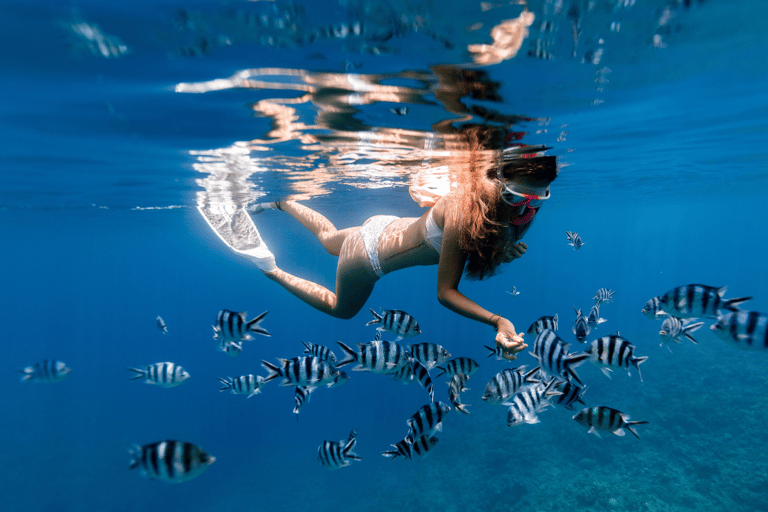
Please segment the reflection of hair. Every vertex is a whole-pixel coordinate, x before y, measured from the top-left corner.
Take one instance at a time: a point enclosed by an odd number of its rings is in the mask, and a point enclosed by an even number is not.
[[[507,179],[516,176],[523,177],[531,183],[547,185],[557,176],[556,160],[554,156],[519,158],[503,161],[502,168],[498,168],[498,154],[489,159],[487,148],[499,149],[497,129],[474,126],[464,132],[467,137],[469,156],[464,168],[457,172],[458,187],[454,214],[461,229],[460,246],[468,255],[464,273],[467,278],[480,280],[494,275],[502,262],[507,261],[507,246],[521,239],[530,226],[531,222],[515,227],[510,222],[518,215],[502,204],[497,176],[499,172]]]

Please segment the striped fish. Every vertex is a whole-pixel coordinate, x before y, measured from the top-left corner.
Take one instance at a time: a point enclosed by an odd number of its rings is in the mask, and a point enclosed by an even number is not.
[[[601,437],[598,431],[609,431],[618,436],[624,436],[624,429],[628,430],[639,439],[637,432],[632,428],[636,425],[647,424],[647,421],[629,421],[629,416],[615,409],[603,406],[596,406],[583,409],[573,416],[574,420],[581,425],[589,428],[588,432]]]
[[[768,350],[768,315],[754,311],[739,311],[725,314],[719,317],[717,321],[710,328],[715,334],[723,340],[739,348],[747,350]]]
[[[561,394],[552,397],[550,401],[553,405],[561,406],[569,410],[574,410],[574,404],[578,403],[582,405],[586,405],[582,399],[583,394],[586,392],[587,387],[580,387],[564,381],[557,381],[554,386],[554,390]]]
[[[684,336],[696,345],[697,342],[691,333],[699,329],[705,322],[695,322],[696,318],[682,320],[668,315],[663,322],[659,333],[661,340],[661,345],[672,343],[681,343],[680,338]]]
[[[339,374],[337,369],[319,357],[309,356],[304,356],[291,359],[278,359],[280,366],[274,365],[266,361],[262,360],[262,366],[269,372],[268,376],[264,378],[264,383],[268,382],[278,377],[283,377],[280,385],[285,386],[320,387],[326,385],[331,388],[334,385]]]
[[[490,351],[487,357],[494,357],[495,355],[496,360],[505,361],[506,359],[504,356],[504,350],[499,346],[495,347],[483,346]]]
[[[145,379],[145,383],[158,385],[167,388],[178,386],[190,377],[189,373],[180,366],[170,362],[161,362],[139,368],[128,368],[128,370],[137,373],[129,380]]]
[[[516,296],[520,294],[520,292],[516,290],[516,288],[514,285],[511,290],[507,292],[509,294],[513,296]]]
[[[677,287],[670,290],[660,297],[659,305],[664,312],[678,318],[696,318],[700,317],[713,318],[720,316],[720,310],[739,311],[738,305],[752,298],[746,297],[726,300],[722,298],[727,288],[723,287],[719,288],[696,284],[690,284]]]
[[[410,361],[410,351],[405,347],[395,342],[380,340],[376,340],[368,343],[357,343],[358,350],[356,351],[341,342],[337,342],[342,349],[345,356],[343,360],[339,362],[337,366],[340,367],[354,362],[358,363],[353,369],[353,371],[369,371],[381,374],[389,374],[397,372],[399,369]]]
[[[300,386],[295,387],[294,400],[295,406],[292,412],[297,415],[297,422],[299,418],[299,414],[301,409],[304,404],[309,402],[312,392],[315,388]]]
[[[430,370],[437,365],[441,364],[451,357],[451,355],[445,348],[438,344],[432,343],[419,343],[411,346],[411,355],[421,363],[425,367]]]
[[[553,331],[545,329],[536,337],[531,355],[536,358],[539,362],[540,369],[544,372],[553,377],[576,382],[580,385],[583,385],[574,369],[577,366],[581,364],[588,358],[588,354],[569,354],[568,349],[569,345],[561,340]]]
[[[566,231],[566,234],[569,245],[574,247],[574,250],[579,251],[584,244],[581,239],[581,238],[577,232]]]
[[[652,298],[647,301],[645,305],[641,311],[646,317],[652,320],[662,317],[669,316],[661,309],[660,298],[662,297],[658,296]]]
[[[304,354],[308,354],[312,356],[319,357],[329,363],[334,365],[338,363],[338,361],[334,353],[327,347],[323,345],[318,344],[314,344],[310,342],[306,342],[302,341],[305,347]]]
[[[642,383],[642,377],[638,366],[643,362],[649,358],[645,357],[634,357],[635,346],[617,333],[616,335],[610,335],[599,338],[591,342],[589,347],[585,350],[584,354],[588,356],[590,361],[602,370],[604,374],[610,378],[610,373],[612,368],[626,368],[629,375],[631,366],[635,367]]]
[[[349,438],[338,442],[332,441],[323,441],[318,450],[318,459],[322,466],[330,470],[334,470],[349,466],[352,462],[361,460],[360,456],[353,452],[357,441],[356,437],[357,433],[354,429],[350,432]]]
[[[71,371],[64,362],[53,360],[45,360],[19,370],[23,375],[21,379],[22,382],[34,382],[51,383],[58,382],[65,378]]]
[[[260,393],[265,381],[263,377],[251,374],[247,374],[234,379],[230,377],[219,379],[223,386],[220,391],[230,390],[234,394],[246,394],[248,398]]]
[[[581,309],[577,309],[574,307],[577,316],[575,321],[574,321],[572,329],[578,341],[583,343],[584,341],[591,331],[591,327],[589,323],[587,318],[583,315]]]
[[[555,383],[555,379],[551,379],[547,385],[540,383],[525,387],[513,395],[511,399],[502,405],[509,406],[507,421],[508,426],[514,426],[524,423],[532,424],[539,423],[537,413],[550,405],[549,399],[558,393],[552,389]]]
[[[255,333],[271,337],[270,333],[259,325],[269,311],[264,312],[257,317],[249,321],[247,319],[247,311],[235,312],[227,310],[222,310],[217,314],[216,325],[212,326],[214,331],[214,339],[229,342],[239,342],[252,339],[251,333]]]
[[[607,321],[606,319],[600,318],[599,303],[595,303],[590,310],[589,315],[587,319],[587,323],[590,329],[597,327],[601,323]]]
[[[479,364],[471,358],[465,357],[458,357],[448,361],[448,362],[441,366],[436,367],[442,371],[435,377],[439,377],[445,374],[449,377],[451,377],[458,373],[461,373],[469,377],[475,373],[479,368]]]
[[[426,390],[430,397],[430,401],[434,401],[434,391],[432,382],[428,370],[419,361],[414,358],[410,358],[409,362],[404,365],[401,369],[391,375],[394,380],[407,384],[416,381]]]
[[[374,324],[383,324],[377,329],[398,335],[395,341],[399,341],[404,338],[409,338],[421,334],[417,321],[409,314],[403,311],[397,310],[390,310],[384,309],[382,315],[378,314],[374,310],[369,308],[375,319],[368,322],[366,326]]]
[[[596,293],[596,294],[593,298],[597,303],[597,304],[613,302],[613,295],[616,292],[607,288],[600,288]]]
[[[500,404],[506,401],[525,386],[540,383],[535,377],[539,370],[537,367],[526,373],[527,366],[522,366],[515,368],[508,368],[496,374],[488,383],[483,394],[482,399],[491,404]]]
[[[425,457],[428,453],[440,440],[435,437],[422,436],[411,443],[404,439],[392,445],[395,449],[393,450],[381,452],[382,456],[389,457],[391,461],[400,456],[406,459],[412,460]]]
[[[168,334],[167,325],[159,315],[156,318],[156,325],[160,331],[164,334]]]
[[[448,385],[449,387],[449,399],[454,409],[455,409],[467,415],[471,414],[466,410],[467,404],[462,404],[460,396],[461,392],[470,389],[465,387],[468,377],[462,373],[458,373],[453,375]]]
[[[132,459],[128,469],[140,468],[145,477],[173,483],[183,482],[200,475],[215,459],[200,448],[190,443],[171,440],[167,440],[144,445],[133,445],[129,450]]]
[[[221,339],[219,342],[217,349],[223,352],[232,357],[237,356],[242,350],[242,343],[238,342]]]
[[[423,406],[416,411],[406,422],[409,428],[409,432],[405,439],[408,442],[412,442],[422,436],[431,436],[437,431],[442,431],[442,422],[446,415],[451,411],[451,407],[444,403],[438,401]]]
[[[553,331],[557,331],[558,327],[558,315],[556,314],[553,316],[542,316],[537,320],[528,328],[527,333],[531,335],[537,335],[544,329],[548,329]]]

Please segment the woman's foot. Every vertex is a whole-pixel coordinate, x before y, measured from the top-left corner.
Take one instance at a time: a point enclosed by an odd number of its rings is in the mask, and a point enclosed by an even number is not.
[[[280,201],[270,202],[260,203],[248,209],[249,212],[253,214],[258,214],[266,210],[271,209],[275,209],[280,210]]]

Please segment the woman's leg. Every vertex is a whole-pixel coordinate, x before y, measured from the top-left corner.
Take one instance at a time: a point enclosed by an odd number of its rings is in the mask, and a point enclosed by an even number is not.
[[[278,203],[279,209],[283,210],[291,215],[315,235],[329,253],[335,256],[339,256],[344,242],[347,237],[358,229],[357,227],[349,228],[341,230],[337,230],[333,224],[326,218],[317,212],[299,203],[292,201],[282,201]]]

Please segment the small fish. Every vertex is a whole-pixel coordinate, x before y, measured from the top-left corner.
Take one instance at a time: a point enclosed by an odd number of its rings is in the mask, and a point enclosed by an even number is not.
[[[156,318],[156,325],[160,331],[164,334],[168,334],[167,325],[159,315]]]
[[[717,321],[710,328],[719,338],[739,348],[746,350],[754,350],[763,351],[768,350],[768,315],[754,311],[740,311],[728,313],[719,317]]]
[[[678,318],[697,318],[701,317],[716,318],[720,315],[720,310],[739,311],[738,305],[751,299],[751,297],[745,297],[727,300],[722,299],[727,287],[718,288],[704,285],[691,284],[677,287],[670,290],[660,297],[659,306],[665,313]]]
[[[438,344],[432,343],[420,343],[418,344],[411,345],[411,355],[415,358],[425,367],[430,370],[437,365],[441,364],[451,357],[451,355],[445,348]]]
[[[295,406],[292,412],[297,415],[297,422],[299,418],[299,414],[301,409],[304,404],[309,402],[312,392],[314,388],[302,386],[298,386],[295,388],[294,399]]]
[[[660,345],[672,343],[681,343],[680,338],[684,336],[696,345],[697,342],[691,334],[700,328],[705,322],[695,322],[696,318],[682,320],[668,315],[663,322],[659,333],[661,340]]]
[[[517,288],[513,286],[510,292],[509,290],[507,293],[513,296],[516,296],[520,294],[520,292],[515,289]]]
[[[509,406],[507,422],[509,426],[515,426],[524,423],[532,424],[539,423],[537,413],[550,405],[549,399],[558,393],[552,389],[556,379],[551,379],[547,385],[540,383],[526,387],[517,392],[509,401],[504,403],[505,406]]]
[[[506,401],[525,386],[535,384],[541,382],[535,378],[539,370],[537,367],[526,373],[527,366],[516,367],[503,370],[495,375],[488,383],[483,394],[482,399],[487,402],[493,404],[500,404]]]
[[[554,386],[554,390],[561,393],[552,397],[551,402],[554,405],[558,405],[570,410],[574,410],[574,404],[578,403],[582,405],[586,405],[582,399],[583,394],[586,392],[587,387],[579,387],[570,383],[562,381],[557,381]]]
[[[595,297],[593,297],[593,300],[597,301],[597,304],[613,302],[613,296],[615,291],[605,288],[600,288],[596,293]]]
[[[353,429],[350,433],[349,438],[338,442],[332,441],[323,441],[318,450],[318,459],[322,466],[330,470],[334,470],[349,466],[352,462],[361,460],[361,457],[353,451],[357,441],[357,432]]]
[[[408,108],[406,107],[401,107],[399,108],[390,108],[388,109],[390,112],[400,116],[405,116],[408,112]]]
[[[25,382],[34,382],[51,383],[58,382],[65,378],[71,371],[64,362],[53,360],[45,360],[41,362],[24,368],[18,371],[24,374],[20,381]]]
[[[229,390],[234,394],[248,394],[247,398],[250,398],[255,395],[260,393],[265,381],[263,377],[251,374],[247,374],[234,379],[230,377],[224,378],[218,378],[224,386],[219,390],[222,391]]]
[[[566,231],[567,238],[570,245],[574,247],[574,250],[579,251],[584,244],[581,239],[578,233],[574,232]]]
[[[458,357],[448,361],[448,362],[441,366],[436,367],[442,371],[435,377],[439,377],[445,374],[450,377],[458,373],[461,373],[469,377],[475,373],[479,368],[479,364],[471,358],[465,357]]]
[[[439,439],[433,436],[422,436],[412,443],[404,439],[395,444],[391,445],[395,450],[380,452],[383,456],[388,457],[392,460],[399,456],[411,460],[425,457],[432,448],[438,443]]]
[[[238,342],[221,339],[219,342],[217,349],[225,353],[231,357],[237,356],[242,350],[242,343]]]
[[[496,360],[504,361],[508,360],[504,356],[504,350],[499,346],[495,347],[483,346],[490,351],[487,357],[494,357],[495,355]]]
[[[552,330],[544,329],[537,337],[534,343],[531,355],[537,359],[541,370],[553,377],[576,382],[580,385],[583,385],[574,369],[577,366],[583,363],[589,356],[586,354],[569,354],[568,349],[569,345],[561,340]]]
[[[227,310],[221,310],[217,316],[216,325],[212,326],[214,331],[214,339],[229,342],[239,342],[252,339],[251,333],[255,333],[271,337],[270,333],[259,325],[269,311],[264,312],[257,317],[249,321],[247,319],[247,311],[235,312]]]
[[[190,377],[189,373],[180,366],[170,362],[161,362],[139,368],[128,368],[128,370],[137,373],[130,380],[146,379],[145,383],[158,385],[165,388],[171,388],[179,385]]]
[[[397,310],[390,310],[384,309],[381,316],[373,310],[369,308],[375,318],[365,325],[382,324],[377,330],[384,331],[398,335],[394,341],[400,341],[401,339],[413,337],[421,333],[418,323],[411,315],[403,311]]]
[[[584,341],[591,331],[591,328],[588,319],[582,313],[581,309],[577,309],[574,307],[576,314],[577,315],[572,327],[574,333],[578,341],[583,343]]]
[[[451,411],[451,407],[444,403],[438,401],[423,406],[416,411],[406,422],[409,428],[409,432],[405,439],[408,443],[420,437],[425,436],[431,437],[437,431],[442,431],[442,422],[446,415]]]
[[[283,377],[280,386],[287,386],[320,387],[326,385],[332,388],[337,382],[337,378],[340,372],[333,366],[321,358],[312,356],[306,356],[289,359],[278,359],[280,366],[274,365],[266,361],[262,360],[262,366],[269,372],[268,376],[264,378],[264,383],[268,382],[278,377]]]
[[[462,404],[460,396],[461,392],[470,389],[465,387],[468,377],[462,373],[458,373],[453,375],[448,385],[449,387],[449,398],[452,405],[455,409],[469,416],[470,413],[466,410],[467,404]]]
[[[389,374],[393,380],[401,382],[404,384],[408,384],[414,381],[413,362],[415,361],[413,358],[409,358],[409,361],[400,368],[397,372]]]
[[[337,359],[334,353],[326,346],[302,341],[305,347],[304,354],[309,354],[316,357],[319,357],[334,365],[338,363]]]
[[[602,370],[605,375],[610,378],[610,372],[612,368],[625,368],[629,374],[630,366],[634,366],[637,370],[642,383],[642,377],[638,366],[649,358],[647,357],[634,357],[635,346],[618,334],[605,336],[591,342],[583,354],[588,355],[590,361]]]
[[[416,380],[427,392],[430,398],[430,402],[434,401],[434,391],[432,381],[427,368],[414,358],[410,358],[410,361],[394,374],[391,374],[393,379],[407,384]]]
[[[531,335],[537,335],[544,329],[548,329],[553,331],[557,331],[558,327],[558,316],[557,314],[553,316],[542,316],[536,321],[528,328],[527,333]]]
[[[198,447],[190,443],[171,440],[167,440],[144,445],[133,445],[129,450],[132,459],[128,469],[140,468],[145,477],[173,483],[183,482],[198,476],[210,465],[215,461],[215,457],[211,456]]]
[[[615,409],[603,406],[596,406],[583,409],[573,416],[574,420],[581,425],[589,428],[588,432],[601,437],[598,431],[609,431],[618,436],[624,436],[624,429],[628,430],[639,439],[639,436],[633,427],[636,425],[647,424],[647,421],[629,421],[629,416]]]
[[[606,321],[606,319],[600,318],[599,303],[596,303],[591,309],[587,321],[588,325],[591,329],[597,327],[597,325]]]
[[[351,370],[356,371],[368,371],[381,374],[388,374],[395,373],[411,359],[411,354],[409,349],[397,343],[383,340],[375,340],[368,343],[357,343],[358,350],[356,351],[339,341],[338,343],[346,357],[335,366],[340,367],[354,362],[359,363]]]
[[[646,317],[652,320],[662,317],[670,316],[662,310],[660,302],[661,297],[657,296],[652,298],[647,301],[645,305],[641,311]]]

